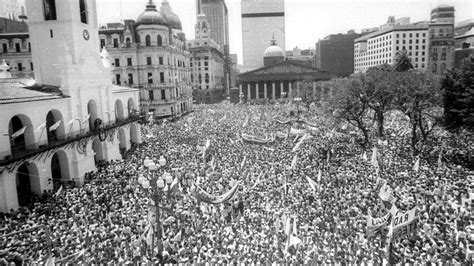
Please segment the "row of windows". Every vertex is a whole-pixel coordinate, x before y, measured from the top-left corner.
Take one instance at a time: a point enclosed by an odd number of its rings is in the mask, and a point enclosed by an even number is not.
[[[413,41],[411,38],[409,41],[408,39],[408,44],[412,44],[413,42]],[[415,43],[417,44],[419,43],[419,39],[415,39]],[[422,39],[422,42],[423,44],[426,43],[426,39]],[[402,44],[406,44],[406,40],[402,40]],[[400,44],[400,42],[399,42],[400,40],[396,40],[396,44]]]
[[[120,74],[116,74],[115,77],[115,84],[120,85],[123,83],[122,78]],[[159,75],[159,83],[164,84],[165,82],[165,74],[164,72],[160,72]],[[153,84],[153,73],[147,73],[147,83],[149,84]],[[134,77],[132,73],[129,73],[128,76],[128,83],[129,85],[133,85],[134,83]],[[127,82],[124,83],[127,84]]]
[[[373,55],[378,54],[383,52],[387,52],[391,51],[391,47],[387,48],[385,48],[374,51],[369,51],[368,50],[367,55]],[[421,46],[417,45],[415,46],[408,46],[408,52],[409,50],[410,54],[413,49],[416,50],[424,50],[426,49],[426,46],[424,45]],[[395,49],[397,51],[403,50],[407,50],[407,46],[396,46]],[[356,49],[355,54],[356,59],[358,57],[364,56],[366,55],[361,55]],[[422,51],[423,56],[425,53],[426,52]],[[417,51],[416,53],[418,53]]]
[[[151,101],[155,100],[155,91],[157,90],[148,90],[148,97]],[[161,96],[161,100],[166,100],[166,91],[163,89],[160,90]],[[179,88],[175,88],[175,95],[178,96],[179,96],[180,90]]]
[[[208,73],[205,73],[205,77],[204,79],[205,83],[209,83],[210,81],[210,77]],[[198,83],[202,83],[202,76],[200,73],[198,76]],[[194,82],[194,76],[195,75],[191,74],[191,82],[195,83]]]
[[[21,71],[25,71],[27,70],[26,67],[23,66],[23,63],[19,62],[20,63],[17,63],[16,67],[11,66],[9,61],[5,61],[7,65],[9,65],[11,68],[11,70]],[[33,71],[34,70],[33,63],[34,62],[30,62],[30,71]]]
[[[16,43],[14,44],[15,52],[20,53],[22,52],[21,48],[21,44],[20,43]],[[6,43],[2,43],[2,52],[4,53],[8,53],[9,51],[8,44]],[[31,45],[32,44],[28,43],[28,52],[31,52]]]
[[[175,61],[175,65],[179,66],[177,67],[181,67],[185,68],[186,66],[185,62],[180,60]],[[120,58],[115,58],[114,61],[114,66],[116,67],[121,67]],[[147,65],[151,65],[153,64],[152,59],[152,57],[146,57],[146,63]],[[164,58],[162,57],[158,57],[158,64],[160,65],[164,65]],[[127,58],[127,66],[133,66],[132,58],[128,57],[130,58]],[[169,64],[169,57],[168,59],[168,66]]]

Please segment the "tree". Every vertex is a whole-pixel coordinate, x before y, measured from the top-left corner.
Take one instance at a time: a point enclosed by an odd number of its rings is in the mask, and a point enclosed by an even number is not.
[[[446,126],[450,129],[457,129],[462,127],[466,127],[472,131],[474,128],[474,57],[464,59],[460,68],[448,72],[442,80],[441,84],[443,92],[444,118]]]
[[[358,128],[362,133],[364,137],[364,146],[369,143],[369,128],[366,121],[369,109],[368,103],[363,93],[363,81],[364,75],[360,74],[349,79],[340,79],[332,80],[333,85],[336,92],[332,95],[330,103],[335,110],[335,117],[346,121],[350,124]]]
[[[394,94],[393,91],[394,87],[394,75],[392,75],[392,66],[385,64],[384,65],[373,67],[368,69],[362,82],[363,89],[362,92],[364,99],[367,103],[368,107],[374,111],[375,115],[374,119],[377,121],[377,133],[378,137],[383,137],[384,130],[384,123],[385,113],[392,108],[392,102]]]
[[[393,66],[393,70],[399,72],[404,72],[414,68],[411,62],[409,56],[408,58],[406,50],[402,50],[401,52],[397,53],[397,56],[395,60],[395,65]]]
[[[418,136],[420,135],[422,140],[426,141],[427,137],[439,120],[440,117],[436,114],[435,108],[440,107],[441,103],[441,93],[438,80],[435,76],[427,72],[415,70],[404,72],[394,72],[393,74],[396,85],[393,92],[394,97],[393,102],[394,108],[400,110],[409,118],[411,129],[411,142],[412,150],[417,153],[416,145],[420,139]]]
[[[309,80],[303,80],[299,85],[299,92],[297,96],[301,97],[302,101],[306,106],[306,107],[309,112],[311,103],[315,102],[316,100],[315,94],[313,90],[313,82],[315,81]]]

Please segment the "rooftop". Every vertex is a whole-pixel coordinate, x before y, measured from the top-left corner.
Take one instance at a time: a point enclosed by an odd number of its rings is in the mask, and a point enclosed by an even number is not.
[[[394,31],[415,30],[420,30],[427,29],[429,24],[423,23],[420,24],[399,25],[397,25],[388,27],[378,31],[370,33],[354,40],[355,43],[360,42],[364,42],[371,38],[390,32]]]
[[[35,81],[32,79],[0,79],[0,104],[9,104],[26,102],[47,100],[64,98],[65,97],[61,92],[58,87],[50,86],[39,86],[35,85]]]

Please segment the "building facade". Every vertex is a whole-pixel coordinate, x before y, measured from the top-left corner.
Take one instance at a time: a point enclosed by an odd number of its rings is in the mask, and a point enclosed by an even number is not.
[[[415,69],[427,70],[439,75],[452,68],[454,64],[454,8],[450,6],[440,6],[432,10],[431,15],[431,20],[409,24],[409,18],[404,18],[397,20],[393,17],[389,17],[388,22],[380,27],[380,29],[354,40],[354,72],[365,72],[368,68],[386,63],[391,65],[395,63],[398,56],[402,51],[406,53]]]
[[[314,59],[315,64],[313,65],[317,68],[326,70],[334,76],[341,77],[346,77],[353,73],[354,73],[354,40],[362,36],[362,34],[358,34],[353,31],[350,31],[346,34],[332,34],[317,42]]]
[[[285,9],[284,0],[242,0],[241,5],[242,29],[243,64],[245,69],[254,69],[262,67],[264,64],[262,55],[268,46],[268,41],[274,37],[279,46],[285,51]]]
[[[152,113],[157,117],[180,116],[192,110],[192,91],[190,75],[190,59],[191,55],[187,49],[185,36],[183,32],[180,19],[173,13],[167,0],[163,0],[159,11],[153,1],[148,2],[145,11],[135,20],[126,20],[124,24],[116,23],[101,27],[99,34],[101,48],[105,48],[109,55],[114,71],[113,82],[117,85],[123,85],[140,88],[140,102],[141,110],[147,113]]]
[[[109,161],[122,159],[121,152],[141,142],[140,116],[136,112],[139,105],[138,89],[117,86],[111,83],[111,70],[105,67],[101,61],[99,53],[99,41],[95,0],[68,0],[52,1],[27,1],[27,10],[44,10],[30,13],[29,23],[31,46],[31,57],[35,65],[34,72],[35,79],[0,79],[1,96],[0,101],[0,131],[7,133],[0,135],[0,212],[8,212],[29,203],[34,194],[40,195],[46,191],[58,189],[63,183],[71,183],[79,187],[83,184],[86,173],[96,170],[96,162],[104,160]]]
[[[432,72],[440,75],[441,74],[454,67],[454,53],[455,49],[454,30],[455,11],[453,6],[440,6],[432,10],[431,15],[431,21],[428,26],[429,36],[429,65]]]
[[[191,54],[190,69],[191,67],[191,79],[193,90],[193,95],[195,103],[213,103],[221,101],[224,99],[226,78],[225,73],[225,61],[223,52],[220,45],[215,42],[212,38],[212,29],[205,14],[198,15],[195,31],[196,40],[188,41],[188,48]]]
[[[28,27],[26,23],[10,20],[11,19],[0,18],[0,60],[4,60],[10,66],[9,70],[13,78],[33,78],[34,68],[31,56],[31,46],[28,31]]]
[[[192,110],[192,93],[189,62],[191,55],[187,49],[185,36],[181,29],[181,23],[179,19],[172,11],[167,0],[164,0],[159,11],[153,1],[148,4],[145,11],[135,20],[126,20],[122,23],[110,23],[99,28],[99,47],[104,48],[107,53],[113,69],[112,83],[116,85],[140,88],[140,109],[146,113],[153,113],[156,117],[179,116]],[[20,32],[0,33],[0,45],[2,49],[0,55],[0,60],[4,59],[10,67],[10,71],[14,77],[23,78],[32,77],[34,66],[32,62],[29,41],[29,35],[27,27]]]
[[[464,21],[460,22],[455,26],[455,58],[454,67],[460,67],[461,63],[465,58],[474,57],[474,19]]]
[[[224,0],[196,0],[197,4],[197,17],[201,14],[206,15],[209,25],[212,30],[210,36],[217,44],[219,44],[223,51],[227,48],[228,50],[229,40],[229,25],[228,10],[226,4]]]

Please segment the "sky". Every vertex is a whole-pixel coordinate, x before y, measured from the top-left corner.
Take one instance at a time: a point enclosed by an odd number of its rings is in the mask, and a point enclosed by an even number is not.
[[[441,4],[454,5],[456,12],[456,22],[474,18],[474,0],[285,0],[285,14],[286,48],[289,50],[295,47],[303,49],[314,48],[317,41],[330,34],[345,33],[353,28],[357,32],[364,28],[378,27],[386,22],[389,16],[402,17],[410,17],[411,22],[426,20],[430,18],[431,9]],[[147,0],[97,0],[99,23],[118,22],[124,19],[136,19],[144,11]],[[225,0],[229,12],[230,52],[238,55],[239,63],[242,63],[241,9],[240,4],[241,0]],[[196,0],[168,0],[174,12],[180,17],[184,32],[188,40],[194,39],[194,27],[196,20]],[[159,9],[161,0],[154,0]]]

